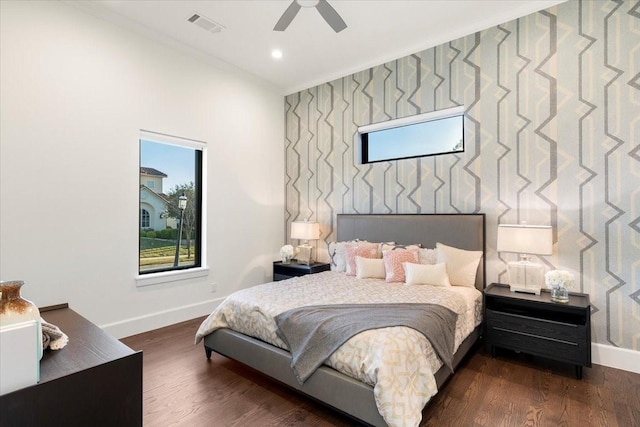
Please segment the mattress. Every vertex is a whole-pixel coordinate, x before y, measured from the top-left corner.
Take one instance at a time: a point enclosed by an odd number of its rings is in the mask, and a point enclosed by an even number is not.
[[[196,342],[219,328],[229,328],[286,350],[287,346],[276,334],[275,316],[294,307],[323,304],[425,303],[435,303],[448,308],[458,314],[455,337],[455,350],[482,320],[482,295],[476,288],[458,287],[439,287],[424,285],[407,285],[400,283],[388,283],[380,279],[358,279],[341,272],[329,271],[261,285],[239,291],[231,295],[204,320],[196,334]],[[387,424],[391,426],[406,426],[419,425],[423,408],[437,390],[434,374],[442,365],[427,339],[416,330],[405,327],[390,327],[362,332],[350,339],[335,352],[325,363],[329,367],[373,387],[377,408]]]

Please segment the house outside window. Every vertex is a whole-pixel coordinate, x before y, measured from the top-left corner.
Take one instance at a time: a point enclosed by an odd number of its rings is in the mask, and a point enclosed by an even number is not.
[[[139,145],[140,149],[139,220],[139,275],[197,268],[202,266],[203,244],[202,240],[203,196],[203,158],[205,154],[206,144],[198,141],[145,131],[141,131]]]

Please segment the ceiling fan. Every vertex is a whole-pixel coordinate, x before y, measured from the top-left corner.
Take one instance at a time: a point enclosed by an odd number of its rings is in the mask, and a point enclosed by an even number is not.
[[[301,8],[301,7],[310,8],[315,7],[324,19],[332,28],[336,33],[344,30],[347,26],[345,22],[331,5],[325,0],[294,0],[285,11],[274,27],[274,31],[284,31],[291,23]]]

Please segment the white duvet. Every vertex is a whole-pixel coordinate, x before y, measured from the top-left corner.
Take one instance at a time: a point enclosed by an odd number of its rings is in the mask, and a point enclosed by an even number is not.
[[[201,325],[196,334],[196,341],[219,328],[229,328],[287,350],[285,343],[277,337],[274,316],[296,307],[321,304],[410,303],[435,303],[445,306],[458,314],[455,341],[455,350],[481,321],[482,294],[474,288],[458,287],[437,287],[425,285],[407,285],[399,283],[388,283],[380,279],[358,279],[340,272],[329,271],[261,285],[236,292],[223,301]],[[422,409],[437,390],[434,374],[442,365],[427,339],[420,333],[408,327],[391,327],[362,332],[346,342],[324,363],[349,376],[373,386],[377,408],[389,426],[418,426],[421,420]]]

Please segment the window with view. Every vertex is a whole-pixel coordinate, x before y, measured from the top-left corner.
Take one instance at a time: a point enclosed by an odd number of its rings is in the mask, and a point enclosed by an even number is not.
[[[464,107],[455,107],[449,109],[437,111],[360,127],[358,131],[360,142],[360,158],[362,164],[437,155],[464,151]]]
[[[202,169],[205,143],[146,131],[142,131],[140,138],[139,221],[139,273],[143,274],[201,267],[202,243],[201,235],[203,174]]]

